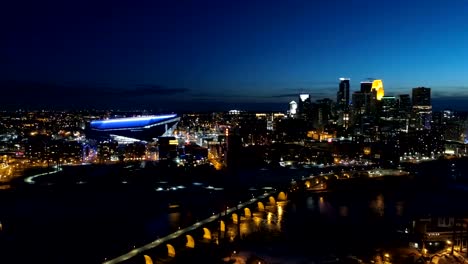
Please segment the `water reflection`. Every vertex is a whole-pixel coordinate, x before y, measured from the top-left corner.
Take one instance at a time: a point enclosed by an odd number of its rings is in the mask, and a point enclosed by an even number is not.
[[[314,200],[313,197],[308,197],[306,201],[307,209],[312,210],[316,209],[315,208]]]
[[[178,230],[180,226],[181,222],[181,213],[179,212],[172,212],[168,214],[168,218],[171,231],[172,230]]]
[[[384,214],[385,205],[384,204],[384,196],[381,194],[380,193],[377,197],[370,202],[370,207],[376,215],[383,216]]]
[[[254,216],[253,220],[258,231],[259,227],[260,228],[263,218],[262,220],[261,216],[256,216],[258,215]]]
[[[281,226],[283,221],[283,207],[282,205],[278,205],[277,212],[277,216],[276,227],[279,229],[277,230],[281,230]]]
[[[398,202],[397,202],[395,206],[396,206],[396,215],[401,216],[403,216],[404,212],[404,202],[400,201]]]
[[[268,212],[267,215],[267,224],[271,224],[273,216],[272,212]]]
[[[327,200],[326,202],[323,196],[319,197],[319,202],[318,200],[319,206],[319,210],[322,215],[327,215],[333,213],[333,209]]]
[[[245,221],[240,223],[240,231],[241,237],[244,237],[252,233],[251,221]]]
[[[346,206],[340,206],[339,209],[339,215],[343,217],[344,217],[348,216],[349,212],[349,208]]]
[[[279,205],[277,207],[277,214],[279,219],[282,217],[283,213],[283,207]]]

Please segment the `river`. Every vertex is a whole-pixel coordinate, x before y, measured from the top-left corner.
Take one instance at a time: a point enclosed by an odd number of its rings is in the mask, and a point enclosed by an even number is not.
[[[291,178],[299,180],[307,171],[294,170],[275,172],[268,179],[268,174],[264,170],[246,174],[240,178],[241,187],[224,186],[222,181],[202,182],[189,180],[173,182],[165,181],[153,181],[150,185],[123,180],[117,185],[91,185],[87,182],[71,185],[45,185],[14,189],[0,193],[0,220],[4,229],[0,234],[0,263],[99,263],[127,252],[135,246],[140,246],[221,210],[226,206],[233,206],[238,202],[263,192],[262,186],[288,186]],[[414,219],[429,214],[447,215],[456,213],[463,214],[468,212],[467,205],[459,202],[467,196],[463,190],[457,191],[435,183],[446,182],[443,177],[425,178],[428,170],[422,170],[417,180],[396,182],[390,180],[390,186],[378,181],[358,189],[348,188],[322,193],[303,192],[290,195],[290,200],[285,206],[280,230],[264,228],[264,233],[253,232],[244,243],[252,249],[284,257],[293,255],[314,258],[336,254],[370,254],[377,248],[402,241],[397,232],[409,227]],[[439,164],[433,166],[441,170]]]

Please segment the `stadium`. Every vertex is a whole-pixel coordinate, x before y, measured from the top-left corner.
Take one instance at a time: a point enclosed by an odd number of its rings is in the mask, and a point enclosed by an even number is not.
[[[149,142],[154,141],[159,137],[164,136],[171,136],[181,118],[174,114],[170,114],[168,115],[156,115],[132,117],[118,118],[102,120],[95,120],[90,122],[88,137],[96,139],[111,139],[115,140],[121,144],[143,141]]]

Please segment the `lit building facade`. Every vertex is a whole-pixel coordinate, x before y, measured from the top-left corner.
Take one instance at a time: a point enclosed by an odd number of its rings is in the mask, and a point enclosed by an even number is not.
[[[289,104],[289,115],[292,117],[296,116],[297,112],[298,106],[297,102],[293,101],[292,100]]]
[[[384,89],[382,80],[374,80],[372,83],[371,92],[375,94],[375,99],[379,101],[384,97]]]

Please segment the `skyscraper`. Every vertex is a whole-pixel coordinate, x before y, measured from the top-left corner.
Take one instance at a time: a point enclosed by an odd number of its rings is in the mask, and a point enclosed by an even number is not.
[[[297,112],[298,105],[295,101],[291,101],[289,104],[289,113],[291,117],[292,117],[296,116]]]
[[[373,80],[365,80],[360,83],[360,89],[361,93],[370,93],[372,88]]]
[[[399,113],[399,117],[403,122],[404,120],[405,125],[403,129],[404,132],[408,133],[410,119],[412,110],[412,106],[411,99],[409,94],[400,94],[399,97],[399,103],[398,107]]]
[[[408,94],[400,94],[399,97],[399,108],[401,112],[408,113],[410,112],[412,106],[411,103],[410,95]]]
[[[350,79],[348,78],[340,78],[339,89],[337,93],[337,103],[339,110],[343,110],[341,111],[347,110],[347,109],[349,105],[349,99],[350,83]]]
[[[311,99],[309,94],[301,93],[303,94],[299,94],[298,111],[302,118],[307,119],[307,120],[310,119],[311,111],[312,104]]]
[[[431,127],[432,112],[431,97],[431,89],[424,87],[418,87],[412,89],[412,101],[413,105],[414,123],[414,127],[417,129],[430,129]]]
[[[418,106],[431,106],[431,90],[430,88],[422,87],[412,88],[412,99],[413,107]]]
[[[372,85],[371,92],[375,92],[375,99],[379,101],[384,97],[384,91],[383,84],[382,80],[374,80],[372,83]]]

